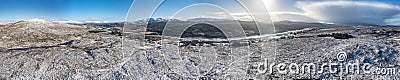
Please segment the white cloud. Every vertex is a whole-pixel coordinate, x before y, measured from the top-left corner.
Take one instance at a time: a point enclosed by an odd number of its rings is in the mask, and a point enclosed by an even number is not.
[[[274,21],[285,21],[287,20],[299,22],[318,22],[318,21],[312,18],[308,17],[309,16],[302,14],[304,13],[290,12],[271,12],[270,15],[271,15],[271,19]]]
[[[296,7],[296,3],[300,0],[264,0],[264,3],[268,10],[272,12],[302,12],[302,10],[300,10],[300,9]]]
[[[0,25],[3,25],[8,24],[13,22],[15,21],[0,21]]]
[[[42,19],[34,18],[35,19],[26,20],[22,20],[24,21],[37,22],[47,22],[47,21]]]
[[[82,22],[78,21],[69,20],[67,21],[53,21],[53,22],[66,23],[71,23],[82,24]]]
[[[103,23],[100,21],[86,21],[86,23]]]
[[[385,20],[386,23],[390,25],[400,25],[400,15],[399,15],[397,16],[395,17],[397,18],[389,19]]]
[[[399,14],[400,10],[399,6],[392,5],[388,4],[373,2],[365,2],[345,1],[326,1],[322,2],[304,2],[306,3],[299,2],[298,5],[305,13],[305,15],[320,21],[336,23],[351,24],[355,23],[358,24],[386,24],[385,21],[386,19],[390,19]]]
[[[103,23],[112,23],[114,21],[103,21]]]
[[[266,6],[269,10],[273,21],[280,21],[287,20],[291,21],[308,22],[326,22],[330,23],[349,24],[400,24],[400,17],[396,17],[400,12],[400,8],[398,5],[394,5],[376,2],[356,1],[307,1],[285,0],[266,0],[265,2]]]
[[[223,19],[236,20],[249,21],[253,19],[251,18],[250,14],[246,13],[234,13],[218,12],[208,12],[205,14],[198,15],[192,16],[194,15],[186,16],[178,16],[180,17],[175,16],[175,19],[185,20],[197,18],[208,18]]]

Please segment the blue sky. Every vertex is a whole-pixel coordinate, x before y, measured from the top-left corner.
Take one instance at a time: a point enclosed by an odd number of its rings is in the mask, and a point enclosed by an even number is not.
[[[48,20],[65,20],[86,21],[123,21],[125,18],[130,6],[134,0],[1,0],[0,11],[0,22],[15,21],[36,18]],[[197,3],[207,2],[212,3],[212,2],[216,3],[222,1],[222,2],[233,3],[235,0],[222,0],[218,1],[210,0],[165,0],[158,10],[154,16],[157,17],[165,17],[173,15],[177,11],[186,6]],[[142,10],[148,10],[147,8]],[[229,4],[225,6],[230,6]],[[234,8],[236,7],[231,7]]]
[[[116,21],[123,21],[130,6],[133,0],[1,0],[0,11],[0,21],[15,21],[27,19],[37,18],[49,20],[83,20],[81,21],[88,20],[93,20]]]
[[[91,21],[124,21],[126,17],[128,11],[133,1],[134,0],[1,0],[0,9],[0,23],[5,22],[22,20],[36,18],[48,20],[52,21],[57,20]],[[396,7],[400,6],[400,0],[349,0],[346,2],[340,1],[328,0],[333,4],[329,6],[350,6],[355,7],[355,11],[371,11],[366,13],[372,13],[375,15],[365,14],[359,14],[365,12],[354,12],[356,13],[360,13],[355,15],[365,15],[363,16],[354,17],[353,21],[358,21],[370,23],[382,23],[382,21],[361,21],[367,16],[380,16],[375,19],[384,19],[386,23],[395,24],[400,25],[400,16],[398,15],[393,16],[397,10],[382,8],[373,5],[377,3],[383,3],[381,5],[386,6],[386,4],[392,7]],[[300,17],[310,17],[310,18],[319,17],[326,17],[326,15],[316,14],[309,15],[309,13],[323,13],[325,12],[315,11],[316,10],[324,10],[322,9],[328,6],[317,6],[322,8],[320,9],[316,9],[312,8],[312,4],[324,4],[325,0],[322,1],[318,0],[266,0],[267,7],[268,7],[272,17],[275,17],[274,13],[286,13],[284,14],[279,14],[273,19],[277,18],[284,21],[286,17],[290,18],[285,20],[292,20],[295,18],[301,20]],[[193,4],[200,3],[212,3],[217,5],[223,7],[229,11],[235,11],[232,13],[239,13],[244,12],[238,5],[234,0],[165,0],[157,10],[153,17],[162,17],[166,18],[171,16],[179,10],[186,6]],[[311,20],[317,22],[330,22],[335,23],[335,20],[330,20],[320,19],[316,18],[316,19]],[[305,3],[305,6],[299,7],[299,3]],[[359,9],[364,7],[371,8],[371,10],[367,9]],[[347,3],[351,5],[341,5],[341,3]],[[340,11],[340,10],[336,12],[347,13],[344,11]],[[391,14],[383,14],[386,12],[391,12]],[[295,15],[299,15],[301,16],[293,17],[293,13]],[[373,11],[381,11],[377,13],[373,13]],[[387,15],[389,15],[394,18],[388,18]],[[343,9],[345,10],[352,11],[352,9]],[[346,16],[344,15],[340,15],[336,17]],[[333,18],[339,20],[342,18]],[[287,16],[287,14],[291,14],[291,16]],[[354,4],[360,4],[358,5],[352,5]],[[144,8],[143,10],[148,10]]]

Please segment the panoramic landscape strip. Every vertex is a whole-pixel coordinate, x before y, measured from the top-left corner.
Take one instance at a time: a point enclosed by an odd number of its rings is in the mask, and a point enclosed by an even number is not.
[[[200,80],[228,79],[271,80],[293,79],[308,80],[356,80],[373,79],[396,80],[400,78],[400,1],[392,0],[383,1],[379,0],[328,0],[218,0],[74,0],[4,0],[0,6],[0,79],[42,79],[46,80],[59,79],[104,79],[121,80],[185,80],[189,79]]]

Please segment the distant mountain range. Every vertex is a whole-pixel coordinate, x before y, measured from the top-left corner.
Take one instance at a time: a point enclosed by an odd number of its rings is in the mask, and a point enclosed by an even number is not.
[[[325,23],[313,23],[305,22],[287,21],[274,21],[275,26],[279,27],[284,26],[289,26],[304,27],[305,25],[308,26],[315,26],[313,27],[325,25],[331,26],[333,25],[340,26],[365,26],[384,27],[400,27],[400,26],[392,25],[378,25],[374,24],[356,23],[341,24]],[[226,22],[227,21],[234,21],[236,20],[227,19],[209,18],[193,18],[185,20],[174,19],[156,18],[148,18],[146,19],[135,21],[135,23],[143,23],[147,21],[149,23],[175,22],[182,22],[191,21],[195,22],[210,21]],[[119,24],[122,24],[126,22],[122,21],[84,21],[66,20],[57,20],[55,21],[47,21],[50,22],[55,22],[73,24],[78,24],[91,25],[110,26],[116,26],[114,27],[120,26],[124,26]],[[32,21],[45,21],[47,20],[39,19],[30,19],[31,22]],[[12,22],[8,22],[6,23],[2,23],[2,25],[4,25],[8,23],[14,23]],[[237,21],[246,22],[251,22],[249,21],[243,21],[239,20]],[[29,21],[29,20],[21,20],[24,21]],[[294,25],[295,24],[297,25]],[[303,26],[300,26],[301,25]]]
[[[322,28],[341,27],[361,26],[376,27],[398,27],[400,26],[384,25],[374,25],[370,24],[350,25],[334,24],[320,23],[309,23],[303,22],[283,21],[276,21],[278,22],[274,22],[275,30],[277,32],[283,32],[293,30],[297,30],[307,28]],[[148,27],[148,31],[157,32],[161,32],[167,22],[182,23],[184,23],[188,21],[191,22],[211,21],[213,22],[224,23],[229,24],[233,22],[233,20],[226,19],[206,18],[194,18],[186,20],[171,19],[155,18],[149,18],[142,20],[136,22],[150,21],[149,22]],[[68,24],[79,25],[83,25],[101,27],[122,27],[128,22],[112,22],[108,23],[67,23]],[[239,22],[244,29],[245,30],[253,33],[248,33],[252,35],[254,34],[258,34],[257,28],[255,23],[252,21],[239,21]],[[46,22],[66,23],[64,22],[54,21],[49,21],[38,19],[32,19],[30,20],[22,20],[25,21]],[[134,24],[136,23],[131,23]]]
[[[210,18],[193,18],[191,19],[186,20],[189,21],[232,21],[234,20],[224,19]]]

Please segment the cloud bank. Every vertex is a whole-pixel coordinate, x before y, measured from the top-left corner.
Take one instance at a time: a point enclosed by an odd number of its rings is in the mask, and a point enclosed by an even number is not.
[[[84,22],[70,20],[66,20],[68,21],[52,21],[54,22],[65,23],[69,23],[82,24]]]
[[[274,21],[285,21],[289,20],[287,21],[303,22],[316,22],[316,20],[305,15],[301,13],[293,12],[271,12],[270,15],[271,15],[271,19]]]
[[[342,24],[378,24],[380,25],[396,23],[397,22],[393,22],[393,19],[397,17],[395,16],[400,14],[400,6],[376,2],[351,1],[322,1],[317,2],[303,1],[296,1],[296,8],[297,8],[303,11],[300,11],[287,13],[282,13],[274,14],[274,12],[272,12],[271,16],[276,17],[275,19],[273,18],[274,21],[287,20],[293,21],[312,22],[324,22]],[[392,22],[388,22],[389,19]],[[396,18],[400,19],[399,17]]]
[[[352,24],[386,24],[385,21],[386,19],[390,19],[399,14],[400,10],[398,6],[381,3],[371,2],[362,2],[342,1],[328,1],[324,2],[318,2],[305,5],[304,3],[300,3],[298,4],[301,9],[304,10],[306,15],[317,20],[327,22],[335,23]]]
[[[300,12],[303,11],[298,8],[296,6],[297,1],[300,1],[298,0],[264,0],[264,2],[266,6],[269,10],[269,11],[274,12]]]

